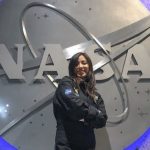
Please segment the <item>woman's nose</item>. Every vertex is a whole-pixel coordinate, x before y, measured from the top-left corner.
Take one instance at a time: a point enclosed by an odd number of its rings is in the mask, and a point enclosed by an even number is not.
[[[81,63],[79,63],[78,67],[81,68],[83,67],[83,64]]]

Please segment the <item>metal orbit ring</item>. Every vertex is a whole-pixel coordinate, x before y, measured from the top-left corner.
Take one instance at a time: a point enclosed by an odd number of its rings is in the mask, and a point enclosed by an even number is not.
[[[58,9],[54,6],[46,3],[34,2],[27,5],[22,12],[21,17],[20,19],[21,23],[22,30],[21,30],[25,41],[30,50],[31,50],[32,54],[35,58],[37,57],[35,52],[32,46],[31,45],[30,41],[27,34],[25,24],[23,19],[25,14],[27,10],[33,7],[37,7],[38,6],[47,8],[52,10],[58,14],[63,17],[75,27],[87,40],[92,40],[97,46],[103,50],[104,54],[106,54],[108,58],[110,61],[111,67],[114,72],[114,77],[117,82],[116,81],[116,85],[118,89],[120,96],[122,100],[122,105],[123,109],[121,114],[113,116],[112,116],[108,119],[107,124],[108,125],[112,126],[118,124],[122,122],[127,118],[129,110],[129,106],[128,101],[129,101],[127,89],[121,74],[113,59],[110,56],[105,48],[95,36],[88,32],[84,26],[82,25],[76,20],[68,14],[65,12],[59,9]],[[120,75],[119,76],[119,78],[122,83],[124,90],[124,95],[123,93],[120,85],[117,79],[117,75],[116,74]],[[50,76],[49,77],[52,82],[53,82],[54,79]],[[116,121],[112,121],[109,119],[114,118],[116,119]],[[126,103],[124,97],[124,96],[126,96]],[[56,88],[56,86],[58,85],[54,84]]]

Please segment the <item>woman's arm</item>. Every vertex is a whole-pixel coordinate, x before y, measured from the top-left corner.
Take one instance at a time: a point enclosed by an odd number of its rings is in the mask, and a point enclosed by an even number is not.
[[[107,117],[108,119],[105,107],[104,102],[100,94],[98,93],[96,93],[96,96],[95,101],[97,105],[99,112],[99,113],[95,119],[88,119],[86,120],[89,124],[91,127],[96,128],[101,128],[105,126],[107,121]]]
[[[105,119],[107,120],[108,116],[107,118],[107,115],[104,102],[100,94],[98,93],[96,93],[96,98],[97,96],[96,101],[96,103],[98,107],[98,108],[102,113]]]
[[[75,88],[72,82],[65,82],[61,83],[56,91],[56,95],[57,103],[59,103],[59,106],[60,104],[63,110],[64,110],[66,114],[70,119],[77,120],[88,118],[89,119],[95,119],[99,114],[99,110],[93,106],[88,104],[88,103],[82,100]]]

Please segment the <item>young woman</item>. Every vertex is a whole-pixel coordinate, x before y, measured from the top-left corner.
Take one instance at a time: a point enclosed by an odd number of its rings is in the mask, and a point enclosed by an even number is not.
[[[99,93],[96,92],[95,84],[95,77],[93,72],[93,68],[91,60],[86,53],[76,53],[71,59],[69,65],[69,76],[65,76],[60,82],[58,87],[55,93],[53,104],[55,119],[56,117],[57,127],[55,141],[55,150],[94,150],[96,145],[94,132],[94,128],[101,128],[105,126],[107,119],[107,115],[105,109],[104,103]]]

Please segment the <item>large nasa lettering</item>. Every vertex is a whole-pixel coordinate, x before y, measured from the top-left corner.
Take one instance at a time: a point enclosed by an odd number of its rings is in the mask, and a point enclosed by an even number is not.
[[[149,55],[147,50],[145,49],[143,45],[139,44],[138,44],[132,48],[132,49],[128,51],[126,58],[125,64],[123,70],[123,78],[128,80],[130,78],[129,75],[130,74],[137,74],[135,73],[139,74],[139,80],[144,79],[150,79],[150,71],[148,66],[149,66],[150,59],[150,55]]]
[[[68,63],[64,56],[63,51],[60,45],[58,44],[44,44],[44,52],[42,58],[39,63],[39,68],[33,80],[44,79],[43,73],[47,72],[52,75],[57,73],[57,79],[59,79],[68,74],[67,67],[68,69]],[[126,53],[126,58],[124,63],[122,75],[124,79],[130,79],[129,74],[131,73],[140,72],[141,74],[139,78],[140,79],[150,79],[150,72],[148,68],[149,56],[147,50],[140,44],[138,44],[135,46]],[[23,68],[23,50],[25,46],[24,44],[16,44],[15,46],[17,50],[17,58],[15,63],[15,61],[7,48],[4,44],[0,44],[0,64],[2,67],[1,72],[3,69],[6,75],[7,75],[9,79],[19,79],[25,80],[25,78],[22,72]],[[95,71],[96,79],[96,80],[101,81],[108,79],[112,77],[114,73],[109,64],[106,64],[106,65],[100,68],[99,68]],[[94,44],[86,49],[86,53],[91,57],[93,64],[94,65],[104,58],[103,57],[103,56],[99,54],[100,53],[93,51],[97,48]],[[50,63],[46,63],[49,58],[51,61]]]

